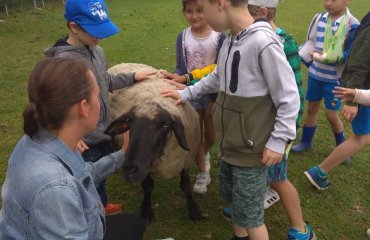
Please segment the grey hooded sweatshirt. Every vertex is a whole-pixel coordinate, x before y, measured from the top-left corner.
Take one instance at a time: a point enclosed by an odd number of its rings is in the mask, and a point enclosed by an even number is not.
[[[109,91],[120,89],[124,87],[132,85],[134,82],[134,73],[124,74],[119,74],[116,76],[109,75],[107,72],[108,68],[104,53],[102,48],[98,46],[94,48],[84,47],[78,47],[71,45],[66,42],[66,38],[57,41],[54,46],[47,49],[44,52],[46,57],[73,57],[71,58],[81,57],[87,60],[88,67],[95,75],[100,91],[99,99],[100,101],[100,114],[96,129],[84,138],[87,145],[91,146],[106,141],[110,141],[111,137],[105,134],[104,131],[111,122],[112,121],[109,103]]]
[[[261,166],[262,155],[264,148],[283,154],[287,143],[295,138],[296,132],[295,121],[299,110],[300,102],[298,90],[295,81],[294,74],[287,60],[283,50],[282,41],[273,31],[268,23],[264,21],[258,21],[234,36],[229,36],[224,42],[219,54],[217,68],[201,81],[179,92],[183,101],[200,98],[205,93],[220,92],[216,101],[216,110],[214,116],[217,135],[220,141],[218,154],[220,159],[233,165],[246,167]]]

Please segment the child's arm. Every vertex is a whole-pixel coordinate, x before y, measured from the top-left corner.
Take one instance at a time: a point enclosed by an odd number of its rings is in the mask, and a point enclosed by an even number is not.
[[[179,75],[167,72],[168,71],[162,70],[160,71],[164,76],[177,82],[181,83],[185,83],[188,85],[193,85],[198,81],[207,75],[215,69],[216,65],[217,64],[212,64],[200,69],[195,69],[189,73],[187,73],[183,75]]]
[[[355,89],[355,95],[353,101],[353,102],[368,106],[370,106],[370,90],[359,89]]]
[[[107,77],[106,78],[109,82],[109,90],[111,91],[120,89],[131,85],[134,84],[134,73],[122,73],[115,75],[111,75],[106,72]]]
[[[150,71],[144,71],[132,73],[123,73],[115,75],[111,75],[107,73],[105,73],[109,76],[107,78],[109,82],[109,90],[111,91],[123,88],[131,85],[135,83],[135,81],[140,81],[148,79],[151,76],[157,73],[157,71],[152,71],[148,70]]]
[[[204,77],[202,81],[197,82],[195,85],[191,86],[188,87],[183,90],[175,91],[177,90],[172,90],[164,89],[161,94],[167,97],[171,97],[177,100],[176,104],[180,104],[181,102],[190,101],[188,100],[198,99],[204,95],[204,94],[217,92],[219,89],[219,79],[217,69],[216,67],[216,70]]]
[[[266,47],[260,55],[261,68],[263,69],[263,73],[269,93],[276,109],[277,110],[275,120],[274,128],[266,145],[266,147],[276,153],[284,154],[286,145],[286,143],[295,139],[296,135],[296,120],[300,106],[300,99],[293,71],[292,70],[281,47],[276,44],[271,44],[267,47]]]
[[[314,51],[314,46],[316,39],[317,26],[322,14],[316,14],[312,20],[307,34],[307,39],[305,43],[301,46],[299,50],[299,54],[301,58],[303,63],[308,67],[309,67],[313,60],[312,55]]]

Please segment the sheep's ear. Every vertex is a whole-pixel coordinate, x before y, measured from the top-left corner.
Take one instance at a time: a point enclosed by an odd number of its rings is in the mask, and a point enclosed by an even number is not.
[[[175,117],[173,122],[172,127],[173,130],[177,140],[179,144],[184,150],[188,151],[190,150],[187,143],[185,136],[184,127],[180,119],[181,118]]]
[[[129,112],[124,114],[123,114],[118,118],[112,122],[104,132],[105,134],[112,135],[120,134],[125,132],[129,130],[130,126],[129,125],[130,118],[129,117]]]

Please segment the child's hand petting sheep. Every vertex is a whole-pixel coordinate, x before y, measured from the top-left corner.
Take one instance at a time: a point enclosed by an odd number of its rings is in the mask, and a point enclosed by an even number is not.
[[[165,70],[160,70],[160,72],[164,77],[165,78],[172,80],[179,83],[185,83],[186,81],[186,79],[184,75],[180,75],[171,73]]]
[[[169,80],[163,80],[165,81],[176,87],[176,89],[181,90],[185,89],[186,87],[186,85],[181,83],[175,82],[177,81]]]
[[[178,105],[182,104],[183,103],[180,95],[177,90],[169,89],[164,89],[161,91],[161,95],[163,95],[165,97],[170,97],[176,100],[175,104]]]
[[[158,72],[153,70],[147,70],[149,71],[135,72],[134,76],[134,80],[136,81],[140,81],[145,80],[150,78],[150,76],[152,76],[156,74]]]

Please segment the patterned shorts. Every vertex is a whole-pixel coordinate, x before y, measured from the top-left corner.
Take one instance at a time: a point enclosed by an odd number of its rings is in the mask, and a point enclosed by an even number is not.
[[[220,161],[219,170],[219,189],[221,197],[232,204],[233,214],[233,221],[238,225],[247,228],[253,228],[258,227],[264,224],[264,198],[263,196],[266,190],[267,178],[267,167],[242,167],[231,165],[223,161]]]
[[[288,179],[287,166],[287,157],[289,153],[286,152],[283,156],[282,161],[274,165],[269,166],[268,169],[268,184],[270,184],[276,182],[284,181]]]

